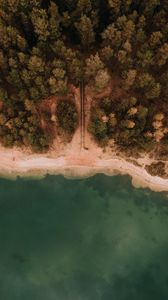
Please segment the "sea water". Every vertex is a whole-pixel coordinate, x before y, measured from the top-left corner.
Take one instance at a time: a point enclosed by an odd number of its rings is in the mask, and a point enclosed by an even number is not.
[[[13,181],[0,179],[0,300],[146,300],[168,300],[168,199],[166,194],[152,192],[148,190],[134,189],[129,178],[120,176],[112,177],[107,177],[102,174],[88,179],[78,180],[68,180],[60,176],[48,176],[40,181],[19,179]]]

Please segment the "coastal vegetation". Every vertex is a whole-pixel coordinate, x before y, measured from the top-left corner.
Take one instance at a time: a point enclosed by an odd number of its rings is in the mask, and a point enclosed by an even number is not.
[[[92,90],[93,98],[88,129],[95,139],[101,145],[107,145],[110,139],[114,140],[116,144],[125,149],[133,149],[150,150],[159,145],[164,153],[168,153],[168,24],[168,0],[124,0],[1,0],[0,5],[0,140],[5,146],[20,145],[30,146],[35,150],[42,151],[48,149],[57,134],[68,135],[71,139],[78,125],[77,104],[74,98],[72,102],[71,86],[79,87],[81,82]],[[110,92],[108,96],[102,96],[97,100],[96,96],[109,88]],[[54,114],[51,107],[55,101],[57,105]]]
[[[158,176],[168,178],[167,176],[167,172],[166,171],[164,162],[160,161],[158,162],[154,162],[150,165],[146,166],[146,168],[147,172],[151,174],[153,176]]]
[[[58,127],[65,133],[63,134],[73,135],[75,130],[77,126],[78,121],[78,117],[77,110],[73,102],[65,100],[63,100],[59,102],[57,108],[57,113]]]

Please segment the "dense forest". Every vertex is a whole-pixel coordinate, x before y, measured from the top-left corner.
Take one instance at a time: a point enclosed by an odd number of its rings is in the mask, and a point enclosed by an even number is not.
[[[163,152],[168,151],[168,0],[46,0],[0,0],[0,98],[1,102],[0,113],[0,141],[7,146],[16,145],[30,145],[36,150],[47,149],[52,142],[55,133],[52,127],[57,126],[72,136],[78,123],[77,109],[74,100],[69,98],[69,83],[78,87],[81,81],[90,86],[96,93],[100,93],[108,87],[112,85],[112,93],[107,97],[93,101],[92,105],[89,130],[101,145],[107,144],[112,137],[118,145],[125,147],[140,147],[144,149],[150,149],[158,143],[162,145]],[[40,104],[44,99],[48,99],[53,96],[60,96],[60,100],[57,111],[57,122],[53,122],[47,110],[40,110]],[[42,120],[46,122],[47,126],[42,126]]]

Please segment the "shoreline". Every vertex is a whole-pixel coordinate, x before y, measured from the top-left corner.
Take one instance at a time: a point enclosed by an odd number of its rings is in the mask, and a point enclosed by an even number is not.
[[[12,179],[16,179],[18,176],[23,177],[31,177],[35,179],[39,179],[43,178],[46,174],[53,175],[62,175],[66,178],[72,178],[70,179],[81,178],[87,178],[93,176],[97,174],[104,174],[108,176],[121,175],[130,175],[133,186],[137,188],[148,188],[156,192],[164,192],[168,191],[168,179],[165,179],[158,176],[153,176],[148,173],[143,167],[139,166],[127,161],[120,157],[115,156],[115,158],[92,158],[92,155],[84,152],[84,151],[75,156],[73,155],[67,155],[53,158],[49,157],[49,154],[44,155],[40,154],[29,154],[24,152],[20,150],[2,149],[1,147],[0,155],[1,159],[0,164],[0,176],[4,178]]]

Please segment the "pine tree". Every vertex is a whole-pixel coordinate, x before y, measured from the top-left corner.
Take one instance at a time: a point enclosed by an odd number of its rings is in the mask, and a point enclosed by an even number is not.
[[[89,48],[95,41],[95,35],[92,22],[91,22],[90,18],[85,15],[82,15],[79,21],[75,23],[75,26],[77,30],[78,34],[80,38],[81,43],[84,48],[85,49],[89,49]]]

